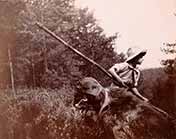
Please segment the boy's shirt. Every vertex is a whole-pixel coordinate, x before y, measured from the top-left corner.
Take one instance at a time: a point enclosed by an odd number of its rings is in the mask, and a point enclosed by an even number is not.
[[[122,80],[123,81],[125,82],[123,83],[130,83],[130,86],[135,87],[138,85],[138,81],[140,76],[140,71],[136,68],[132,67],[132,66],[125,62],[123,63],[118,63],[113,66],[115,70],[115,71],[117,74]]]

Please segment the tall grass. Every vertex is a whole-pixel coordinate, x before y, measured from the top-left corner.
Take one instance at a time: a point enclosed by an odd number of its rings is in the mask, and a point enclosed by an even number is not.
[[[103,115],[102,119],[97,120],[97,115],[92,112],[88,112],[85,116],[82,114],[72,106],[73,102],[74,93],[74,89],[69,87],[65,87],[58,90],[34,89],[20,89],[16,90],[16,97],[13,96],[11,90],[1,90],[0,95],[0,139],[129,139],[147,139],[151,138],[156,139],[175,139],[176,133],[172,126],[168,124],[168,121],[165,121],[157,115],[150,111],[143,108],[131,107],[137,103],[128,101],[119,106],[114,105],[114,108]]]
[[[10,90],[1,90],[0,97],[0,139],[69,139],[96,138],[101,135],[97,132],[98,127],[93,120],[90,122],[91,119],[87,119],[87,123],[82,117],[79,111],[77,111],[73,108],[72,104],[74,91],[66,87],[59,90],[55,90],[37,89],[34,90],[22,89],[16,91],[17,94],[16,97],[13,97]],[[90,128],[90,123],[91,125],[92,128]]]

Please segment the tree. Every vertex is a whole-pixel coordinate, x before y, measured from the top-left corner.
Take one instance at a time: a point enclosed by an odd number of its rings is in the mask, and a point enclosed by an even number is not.
[[[8,65],[9,59],[9,53],[12,60],[11,63],[11,72],[12,72],[12,66],[13,61],[15,52],[16,40],[17,35],[16,32],[16,28],[18,15],[21,10],[24,9],[24,3],[23,3],[19,0],[10,0],[6,1],[0,1],[0,22],[1,20],[0,28],[1,32],[0,33],[0,60],[1,64],[0,80],[0,86],[3,87],[9,86],[10,82],[10,68],[9,63]],[[12,79],[13,75],[12,77],[11,75],[11,80],[14,80]],[[14,74],[12,73],[11,74],[12,75]]]
[[[165,72],[169,74],[171,76],[172,76],[176,75],[176,57],[174,56],[173,56],[176,52],[176,43],[164,43],[164,46],[161,50],[165,53],[169,55],[172,55],[172,57],[161,61],[161,64],[165,66]]]
[[[20,85],[24,85],[38,87],[48,87],[57,88],[67,84],[74,83],[78,80],[84,76],[92,76],[102,81],[106,80],[105,76],[95,67],[94,67],[59,43],[50,36],[35,26],[35,22],[37,21],[41,22],[47,27],[58,35],[70,44],[89,57],[100,64],[107,69],[118,60],[119,56],[115,54],[113,46],[116,38],[116,34],[112,36],[108,37],[103,33],[103,29],[99,26],[96,20],[93,15],[93,13],[89,12],[87,8],[83,9],[78,9],[74,7],[74,0],[44,0],[40,1],[36,0],[22,0],[25,8],[20,10],[18,15],[16,24],[13,26],[15,27],[16,39],[15,40],[17,44],[14,48],[15,54],[15,72],[17,76],[14,81]]]

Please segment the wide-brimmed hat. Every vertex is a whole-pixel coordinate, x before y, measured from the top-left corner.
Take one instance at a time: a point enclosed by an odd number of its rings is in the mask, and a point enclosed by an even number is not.
[[[132,47],[128,49],[126,55],[127,53],[127,57],[126,62],[130,61],[136,57],[140,55],[144,56],[147,52],[147,50],[146,49],[142,49],[138,47]]]

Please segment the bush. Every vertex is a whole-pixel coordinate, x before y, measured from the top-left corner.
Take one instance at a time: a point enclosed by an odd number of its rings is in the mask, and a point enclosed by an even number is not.
[[[72,106],[72,103],[74,91],[66,87],[59,90],[47,90],[43,89],[29,90],[18,90],[15,98],[10,95],[5,95],[12,93],[8,90],[1,92],[0,103],[0,138],[5,139],[25,139],[23,138],[32,139],[66,139],[73,138],[78,139],[82,139],[95,138],[100,137],[103,133],[99,126],[91,117],[83,118],[78,110],[77,112]]]

